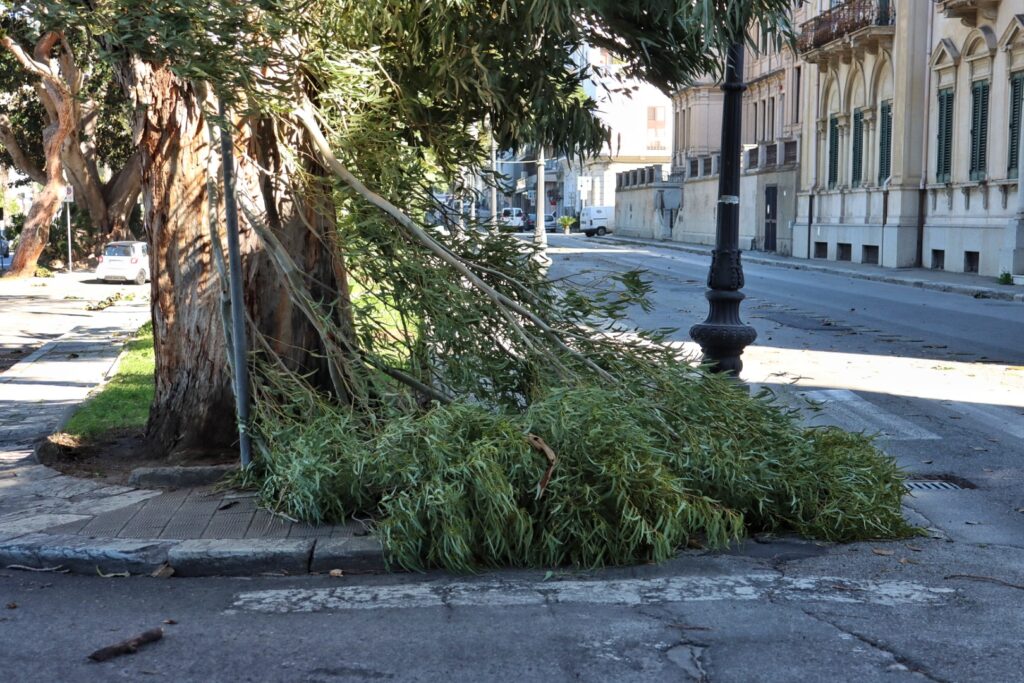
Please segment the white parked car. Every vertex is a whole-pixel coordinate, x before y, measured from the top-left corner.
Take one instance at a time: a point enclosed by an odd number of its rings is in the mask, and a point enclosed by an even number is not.
[[[147,243],[135,241],[120,241],[108,243],[105,247],[96,270],[96,278],[102,280],[115,280],[130,281],[140,285],[144,283],[150,279],[150,264]]]

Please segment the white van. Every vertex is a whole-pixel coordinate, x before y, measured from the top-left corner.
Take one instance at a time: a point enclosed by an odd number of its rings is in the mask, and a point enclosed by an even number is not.
[[[509,207],[501,210],[500,219],[501,224],[505,229],[516,230],[523,228],[525,224],[523,210],[515,207]]]
[[[613,232],[614,206],[589,206],[582,209],[579,221],[579,229],[589,237],[596,235],[600,236]]]

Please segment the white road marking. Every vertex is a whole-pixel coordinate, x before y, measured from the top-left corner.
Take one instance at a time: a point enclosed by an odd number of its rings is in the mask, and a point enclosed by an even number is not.
[[[869,433],[878,433],[881,438],[892,440],[937,440],[941,438],[936,434],[905,419],[889,413],[867,400],[848,390],[815,390],[801,393],[806,398],[823,404],[825,409],[841,426],[849,431],[863,431]]]
[[[1017,408],[989,405],[981,405],[958,402],[950,406],[953,410],[984,424],[994,429],[1005,433],[1019,439],[1024,440],[1024,416],[1021,409]]]
[[[688,602],[778,600],[865,604],[889,606],[908,604],[938,604],[954,593],[953,589],[932,587],[905,581],[862,581],[828,576],[804,578],[786,577],[771,573],[754,573],[745,575],[706,577],[678,577],[600,581],[581,581],[577,580],[540,582],[485,580],[382,586],[359,586],[313,589],[281,589],[245,592],[236,595],[231,612],[238,610],[269,613],[312,612],[347,610],[455,607],[485,607],[538,606],[548,604],[577,604],[642,605]]]

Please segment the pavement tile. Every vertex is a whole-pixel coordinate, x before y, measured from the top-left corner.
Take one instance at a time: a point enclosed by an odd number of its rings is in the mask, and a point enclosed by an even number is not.
[[[141,508],[124,527],[119,535],[126,538],[157,538],[186,498],[187,491],[167,493],[151,498],[141,504]]]
[[[286,538],[292,523],[280,517],[271,514],[265,510],[261,509],[256,512],[247,532],[245,538],[249,539],[256,538]]]
[[[254,516],[254,510],[245,510],[238,512],[230,511],[219,511],[214,514],[202,535],[202,539],[243,539]]]
[[[124,526],[136,515],[142,506],[135,504],[98,515],[82,528],[78,533],[84,535],[95,537],[106,537],[111,538],[116,537]]]
[[[0,535],[12,536],[42,531],[54,527],[88,518],[86,516],[70,514],[32,514],[19,519],[8,519],[0,524]]]
[[[303,523],[296,524],[292,523],[288,533],[288,538],[327,538],[331,537],[333,531],[334,525],[324,524],[326,525],[315,525]]]
[[[159,537],[165,539],[199,539],[202,535],[221,502],[219,498],[213,498],[205,499],[189,496],[175,512],[163,530]]]

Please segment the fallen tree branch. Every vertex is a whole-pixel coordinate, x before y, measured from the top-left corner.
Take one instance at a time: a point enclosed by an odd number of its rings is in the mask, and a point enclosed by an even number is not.
[[[539,436],[532,434],[528,434],[526,438],[529,444],[536,450],[544,454],[548,460],[549,464],[538,486],[537,498],[541,497],[550,481],[557,460],[557,456],[551,447]]]
[[[17,564],[6,565],[8,569],[44,573],[48,572],[65,573],[69,573],[70,569],[65,569],[63,565],[59,565],[50,567],[38,568]]]
[[[308,100],[301,107],[296,108],[293,113],[305,128],[322,159],[335,175],[367,201],[389,215],[420,243],[464,277],[495,304],[517,332],[529,343],[523,328],[506,314],[511,311],[527,319],[553,341],[556,346],[585,365],[607,382],[615,382],[614,377],[583,354],[575,351],[566,345],[557,331],[531,311],[490,286],[484,281],[461,259],[453,254],[429,235],[400,209],[383,197],[369,189],[336,158],[317,121]]]
[[[163,638],[163,629],[158,627],[144,632],[131,638],[97,650],[89,655],[88,658],[97,662],[102,662],[118,656],[135,653],[142,645],[158,641]]]
[[[985,576],[964,574],[954,574],[943,577],[948,580],[953,579],[961,579],[988,582],[1013,588],[1024,590],[1024,585],[1010,582],[998,578]]]

